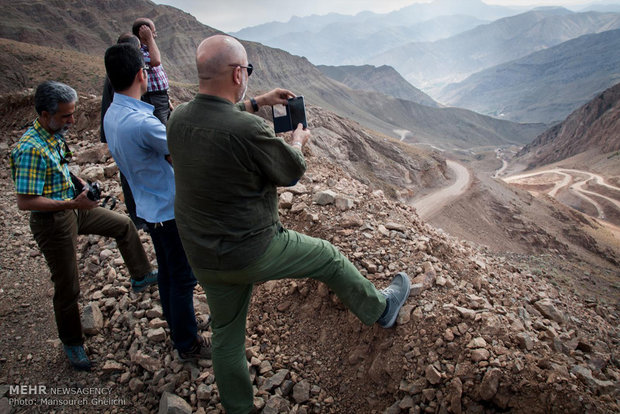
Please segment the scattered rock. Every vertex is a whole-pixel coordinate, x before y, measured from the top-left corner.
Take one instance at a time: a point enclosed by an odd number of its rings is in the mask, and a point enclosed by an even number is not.
[[[96,303],[90,302],[82,309],[81,321],[82,325],[82,329],[84,333],[90,335],[94,335],[98,334],[103,327],[104,323],[102,312]]]
[[[164,392],[161,397],[159,405],[159,414],[192,414],[192,409],[191,405],[182,398],[174,394],[168,392]]]
[[[318,204],[319,205],[324,205],[333,204],[335,201],[337,194],[334,192],[330,190],[324,190],[326,191],[321,191],[315,194],[313,199],[314,203]]]
[[[499,382],[501,378],[501,370],[496,368],[492,368],[487,371],[484,376],[482,382],[480,386],[480,395],[483,400],[489,401],[494,397],[497,392],[499,386]]]

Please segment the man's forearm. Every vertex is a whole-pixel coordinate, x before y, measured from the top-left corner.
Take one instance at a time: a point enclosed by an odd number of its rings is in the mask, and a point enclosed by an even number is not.
[[[54,200],[46,197],[40,196],[21,194],[17,194],[17,205],[20,210],[50,211],[59,211],[69,209],[76,209],[77,207],[75,200]]]
[[[151,67],[156,67],[160,65],[161,65],[161,57],[160,52],[156,43],[154,39],[147,44],[147,45],[149,53]]]

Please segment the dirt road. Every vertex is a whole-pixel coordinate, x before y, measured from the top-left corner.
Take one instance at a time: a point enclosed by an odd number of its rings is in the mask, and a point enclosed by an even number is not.
[[[608,184],[602,176],[588,171],[562,168],[551,169],[516,175],[503,178],[505,182],[522,186],[536,192],[543,193],[562,201],[558,196],[562,191],[566,191],[578,198],[584,203],[593,207],[596,212],[593,216],[609,227],[618,238],[620,233],[617,223],[617,218],[620,214],[620,187]],[[595,186],[587,189],[583,188],[592,183]]]
[[[449,186],[432,193],[412,203],[421,219],[427,220],[436,214],[451,201],[457,198],[467,190],[471,181],[471,176],[466,167],[454,161],[446,160],[448,168],[452,170],[456,177],[456,181]]]

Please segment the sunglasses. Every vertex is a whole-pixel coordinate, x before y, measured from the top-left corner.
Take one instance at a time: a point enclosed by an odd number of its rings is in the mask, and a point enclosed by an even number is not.
[[[253,70],[253,65],[250,63],[249,62],[247,66],[245,66],[237,64],[231,64],[228,66],[233,67],[237,67],[246,68],[249,76],[252,74]]]

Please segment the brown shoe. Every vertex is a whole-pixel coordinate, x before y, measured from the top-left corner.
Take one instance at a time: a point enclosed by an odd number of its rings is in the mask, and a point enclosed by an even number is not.
[[[185,362],[192,361],[196,361],[202,359],[211,359],[211,341],[204,338],[200,335],[198,335],[194,344],[189,350],[185,351],[178,351],[180,361]]]

